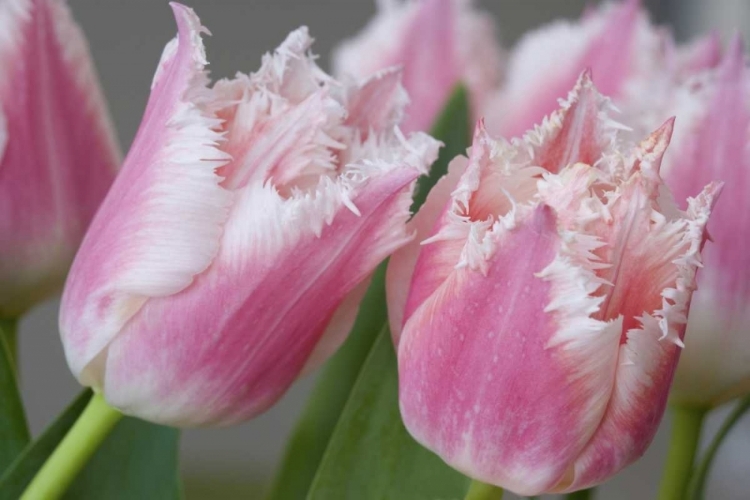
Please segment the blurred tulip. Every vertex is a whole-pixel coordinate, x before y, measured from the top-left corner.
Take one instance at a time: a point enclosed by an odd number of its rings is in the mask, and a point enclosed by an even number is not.
[[[76,258],[64,293],[60,322],[68,363],[80,382],[102,392],[108,403],[128,414],[163,423],[182,426],[236,423],[270,408],[307,365],[318,363],[334,350],[348,332],[370,275],[380,261],[411,238],[405,229],[414,181],[435,158],[438,143],[422,133],[406,139],[395,128],[405,101],[397,72],[385,72],[357,86],[343,86],[322,72],[307,53],[311,41],[305,28],[292,32],[274,54],[265,56],[259,72],[208,86],[200,22],[191,9],[173,3],[179,36],[167,45],[156,73],[144,118],[121,173],[93,223]]]
[[[65,2],[61,0],[6,0],[0,7],[0,167],[0,317],[17,317],[32,306],[60,289],[76,250],[92,217],[114,178],[119,161],[119,154],[84,35],[75,23]]]
[[[364,79],[383,69],[396,65],[403,67],[403,83],[411,101],[402,127],[405,131],[428,130],[454,87],[460,80],[467,85],[474,108],[480,108],[489,92],[499,83],[502,72],[503,59],[496,37],[492,20],[488,15],[473,8],[471,0],[379,0],[377,14],[358,36],[343,43],[334,53],[333,60],[334,74]]]
[[[736,39],[718,69],[687,83],[674,91],[671,111],[685,117],[677,123],[675,147],[665,156],[664,177],[679,199],[697,194],[701,183],[714,178],[725,182],[725,188],[708,229],[714,244],[708,246],[705,253],[705,268],[700,274],[698,291],[694,297],[687,333],[687,347],[678,367],[672,397],[677,402],[691,405],[714,406],[733,398],[750,392],[750,256],[744,243],[750,242],[750,81],[740,38]]]
[[[460,157],[451,162],[450,173],[437,185],[412,223],[418,239],[392,255],[388,273],[388,293],[392,327],[398,344],[401,413],[409,433],[451,465],[474,478],[524,495],[577,490],[601,483],[642,455],[657,431],[679,354],[709,213],[720,186],[712,184],[688,203],[687,212],[677,210],[659,176],[660,161],[671,136],[671,120],[637,146],[624,146],[618,124],[608,117],[609,105],[584,75],[561,109],[523,137],[512,142],[491,139],[480,124],[468,159]]]
[[[715,65],[720,57],[719,39],[712,35],[683,47],[677,47],[669,31],[652,25],[638,0],[625,0],[590,10],[577,22],[558,20],[525,35],[509,55],[506,80],[495,94],[487,99],[482,115],[486,117],[488,130],[492,133],[508,137],[518,137],[558,108],[558,99],[564,98],[582,71],[590,68],[600,91],[612,99],[618,108],[641,114],[663,109],[652,96],[661,95],[661,90],[670,88],[690,74]],[[630,124],[626,115],[623,122]],[[666,117],[658,116],[662,122]]]

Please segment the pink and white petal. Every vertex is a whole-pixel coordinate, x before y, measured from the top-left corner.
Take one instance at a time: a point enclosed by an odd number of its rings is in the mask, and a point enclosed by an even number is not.
[[[110,403],[125,412],[155,421],[179,426],[231,424],[254,416],[271,406],[296,379],[321,338],[333,315],[351,292],[367,279],[379,262],[409,239],[404,230],[411,198],[411,187],[419,172],[412,168],[399,168],[367,180],[351,197],[360,214],[347,207],[340,187],[323,178],[316,196],[286,201],[271,188],[255,184],[242,191],[225,230],[220,257],[190,287],[170,297],[151,299],[110,345],[106,365],[106,395]],[[186,311],[203,311],[198,317]]]
[[[98,80],[84,35],[76,24],[66,3],[60,0],[10,0],[0,4],[0,60],[3,70],[0,76],[0,115],[4,124],[4,137],[0,175],[0,231],[5,236],[0,239],[0,280],[4,284],[0,293],[0,315],[18,316],[34,303],[60,288],[85,230],[113,180],[120,161],[120,155]]]
[[[619,336],[607,333],[607,325],[580,316],[579,325],[590,344],[552,341],[562,326],[557,316],[545,313],[556,298],[555,283],[548,268],[555,261],[562,244],[551,209],[541,206],[525,210],[514,230],[497,229],[497,247],[485,275],[468,267],[455,270],[436,292],[420,306],[406,322],[399,347],[400,401],[402,417],[411,434],[457,469],[473,477],[524,495],[541,493],[556,485],[589,439],[604,410],[614,375],[614,367],[606,364],[607,350],[616,352]],[[580,376],[581,365],[592,366],[591,350],[598,351],[593,363],[604,367],[603,371],[591,370],[589,379]],[[547,278],[534,275],[548,269]],[[473,324],[471,331],[465,331],[464,324]]]
[[[654,437],[664,412],[671,381],[681,349],[671,341],[661,340],[662,330],[657,320],[649,315],[643,317],[643,328],[629,331],[627,342],[620,347],[620,357],[612,393],[607,410],[596,433],[576,461],[566,478],[554,490],[561,492],[574,491],[601,483],[643,455]]]
[[[550,119],[552,133],[548,135],[536,151],[534,156],[537,164],[552,173],[557,173],[567,166],[576,163],[582,163],[593,166],[597,163],[613,141],[614,131],[621,127],[607,116],[610,106],[608,100],[599,93],[591,79],[591,72],[587,70],[582,73],[561,109],[552,115]]]
[[[689,77],[705,70],[716,67],[720,63],[722,56],[722,48],[721,39],[719,33],[715,32],[704,36],[678,49],[677,56],[678,67],[679,71],[684,78]]]
[[[178,38],[167,45],[152,87],[152,92],[143,120],[121,172],[95,218],[72,267],[63,298],[60,325],[69,365],[82,383],[101,389],[104,375],[98,368],[87,373],[87,365],[105,349],[123,327],[150,298],[168,296],[188,287],[196,275],[208,268],[218,251],[222,230],[231,200],[230,193],[219,186],[221,179],[214,171],[228,159],[216,146],[221,137],[218,132],[219,120],[200,106],[207,98],[204,49],[200,37],[203,28],[192,10],[178,4],[172,4],[179,30]]]
[[[717,406],[750,392],[750,351],[748,347],[747,336],[750,329],[750,312],[747,308],[728,314],[722,301],[708,290],[704,290],[699,287],[692,299],[684,349],[679,362],[670,396],[672,401],[683,404]],[[710,241],[706,247],[714,245]]]
[[[705,105],[705,114],[697,119],[683,136],[665,167],[665,179],[674,192],[677,200],[683,200],[700,192],[703,186],[714,180],[725,182],[721,201],[714,211],[709,231],[715,244],[707,246],[704,257],[707,265],[699,280],[701,289],[718,296],[730,315],[733,311],[744,311],[750,296],[750,254],[736,241],[746,241],[750,236],[750,177],[750,147],[748,141],[750,130],[750,76],[746,67],[742,40],[738,37],[733,40],[717,72],[716,81],[711,90],[711,96]]]
[[[455,20],[458,9],[455,0],[420,0],[416,14],[406,28],[400,52],[397,56],[397,62],[403,65],[403,83],[409,94],[411,102],[406,111],[406,116],[401,126],[407,132],[428,130],[453,88],[460,78],[460,69],[455,41],[459,35],[456,31]]]
[[[715,186],[708,186],[701,196],[691,201],[691,211],[686,218],[669,222],[658,216],[649,221],[645,217],[624,219],[621,212],[613,210],[615,226],[626,223],[629,240],[624,242],[618,257],[623,264],[607,270],[607,276],[613,284],[602,307],[602,313],[606,318],[608,310],[617,310],[623,324],[623,334],[613,392],[601,424],[565,480],[555,490],[572,491],[600,483],[637,459],[645,452],[656,432],[665,408],[668,394],[680,354],[697,270],[700,265],[700,252],[705,240],[705,226],[717,193]],[[638,200],[626,191],[623,197],[627,206],[640,206]],[[631,185],[632,193],[638,190],[637,185]],[[645,216],[649,211],[641,209]]]
[[[438,222],[450,207],[450,196],[469,161],[464,157],[458,156],[450,162],[447,174],[440,179],[430,191],[426,200],[418,212],[407,225],[407,230],[414,234],[414,238],[390,257],[386,277],[386,289],[390,329],[395,345],[398,345],[401,330],[404,323],[407,304],[412,286],[415,267],[422,252],[430,252],[429,245],[423,247],[422,242],[433,233]],[[437,274],[430,289],[434,290],[451,271],[456,264],[460,249],[454,252],[455,260],[449,256],[442,265],[431,267],[431,273]]]
[[[558,108],[558,99],[565,97],[582,71],[589,68],[602,94],[615,97],[619,94],[634,63],[636,38],[639,27],[644,22],[638,0],[628,0],[619,4],[609,6],[577,23],[559,21],[527,35],[521,40],[511,56],[507,73],[511,76],[504,91],[489,104],[486,115],[489,129],[494,133],[507,137],[519,137]]]
[[[401,84],[402,72],[400,68],[390,68],[378,72],[358,85],[351,87],[347,105],[348,114],[345,124],[358,129],[364,140],[371,130],[378,131],[384,131],[392,128],[400,122],[403,116],[405,107],[409,104],[409,97]]]

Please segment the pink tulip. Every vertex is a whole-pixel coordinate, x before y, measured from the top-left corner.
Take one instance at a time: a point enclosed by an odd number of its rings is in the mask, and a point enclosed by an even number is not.
[[[519,140],[492,140],[480,124],[468,159],[456,158],[412,223],[418,239],[392,256],[387,279],[392,328],[397,337],[401,412],[407,429],[420,442],[466,475],[523,495],[571,491],[599,484],[641,456],[657,431],[679,354],[709,213],[720,186],[712,184],[689,202],[687,212],[677,210],[659,176],[659,166],[672,130],[671,120],[637,146],[625,146],[617,124],[608,116],[609,106],[585,74],[561,109]]]
[[[675,401],[692,405],[714,406],[750,392],[750,259],[746,243],[750,241],[750,80],[740,39],[735,39],[720,67],[673,90],[670,112],[676,112],[685,118],[678,121],[675,146],[665,158],[664,169],[665,179],[680,199],[697,194],[699,184],[712,177],[724,181],[726,186],[708,229],[714,244],[708,246],[705,253],[705,270],[701,272],[698,291],[694,299],[687,331],[687,347],[677,370],[672,396]]]
[[[273,405],[306,366],[320,362],[338,346],[350,328],[368,278],[380,261],[411,239],[405,228],[414,181],[436,157],[437,142],[420,133],[406,140],[395,127],[405,100],[396,72],[386,72],[355,86],[343,86],[322,72],[307,53],[311,41],[305,28],[292,32],[273,55],[266,55],[258,72],[208,86],[200,22],[191,9],[172,3],[180,33],[166,47],[156,73],[144,118],[122,171],[96,217],[75,260],[64,294],[60,322],[68,363],[80,382],[102,392],[108,403],[126,413],[158,422],[181,426],[234,423],[256,415]]]
[[[35,303],[60,290],[76,250],[90,221],[114,178],[119,161],[119,154],[85,38],[63,0],[6,0],[0,7],[0,160],[0,317],[18,317]]]
[[[493,88],[498,84],[502,71],[503,60],[494,30],[494,24],[489,16],[473,8],[471,0],[379,0],[377,15],[358,36],[344,43],[335,51],[333,59],[334,72],[338,75],[366,78],[383,69],[396,65],[403,67],[403,83],[411,100],[403,125],[404,131],[428,130],[439,113],[456,84],[461,80],[467,85],[473,105],[479,108]]]
[[[669,88],[692,73],[714,65],[718,62],[720,48],[717,36],[710,36],[683,47],[677,47],[667,29],[653,27],[638,0],[624,0],[589,11],[577,22],[558,20],[525,35],[510,54],[505,81],[494,95],[487,99],[482,114],[486,117],[488,131],[506,137],[518,137],[558,108],[558,99],[564,98],[583,70],[590,69],[600,91],[611,98],[619,109],[632,109],[640,114],[661,108],[650,96],[660,95],[662,89]]]

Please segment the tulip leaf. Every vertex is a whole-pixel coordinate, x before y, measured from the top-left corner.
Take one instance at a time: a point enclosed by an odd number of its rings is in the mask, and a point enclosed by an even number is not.
[[[386,263],[384,261],[375,272],[371,284],[361,304],[357,319],[347,340],[341,348],[322,369],[312,394],[288,442],[285,454],[266,500],[296,500],[305,496],[315,475],[322,457],[363,364],[378,334],[387,320],[387,313],[384,284]],[[412,207],[414,213],[425,200],[429,190],[447,171],[447,165],[453,157],[466,151],[470,140],[470,132],[468,95],[463,85],[457,85],[430,133],[444,143],[438,159],[432,167],[430,174],[419,179]]]
[[[5,338],[4,328],[0,335],[0,474],[1,476],[28,444],[30,437],[22,401],[18,387],[16,373],[12,355]]]
[[[750,409],[750,395],[743,398],[725,420],[693,472],[689,486],[688,495],[689,500],[704,500],[706,485],[713,461],[719,449],[726,438],[734,427]]]
[[[80,500],[105,498],[109,500],[134,500],[146,498],[177,499],[182,497],[177,466],[178,430],[168,428],[125,417],[117,425],[75,480],[64,498]],[[30,482],[85,409],[92,394],[90,390],[85,390],[38,438],[27,446],[0,478],[0,500],[14,500],[20,497]]]
[[[398,403],[398,382],[396,357],[388,328],[383,328],[362,369],[335,430],[308,495],[307,500],[329,500],[335,498],[355,498],[359,500],[431,500],[463,497],[469,485],[468,479],[448,466],[438,457],[417,443],[408,433],[401,420]]]
[[[29,483],[75,422],[86,406],[91,396],[91,391],[87,390],[82,393],[44,432],[41,436],[27,446],[0,478],[0,500],[15,500],[19,498]]]
[[[177,500],[182,498],[182,490],[179,478],[178,464],[179,430],[154,424],[130,417],[125,417],[120,421],[73,483],[64,498],[68,500],[94,500],[98,499],[117,500],[135,500],[151,498],[169,500]]]
[[[439,179],[447,173],[448,165],[452,159],[459,155],[464,155],[471,142],[471,119],[468,93],[464,85],[460,84],[455,88],[429,132],[434,137],[443,142],[444,146],[440,150],[438,159],[432,166],[428,175],[421,177],[418,181],[411,210],[415,214],[426,199],[429,192]]]

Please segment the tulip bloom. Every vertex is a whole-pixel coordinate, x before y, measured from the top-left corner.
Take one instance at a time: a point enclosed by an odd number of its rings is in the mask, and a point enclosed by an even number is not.
[[[62,0],[7,0],[0,5],[0,59],[2,63],[0,71],[0,236],[0,317],[17,317],[36,303],[59,290],[86,229],[115,176],[120,157],[84,35],[75,23],[67,6]]]
[[[602,94],[612,98],[618,108],[625,112],[624,122],[629,124],[628,110],[639,116],[661,108],[660,103],[650,98],[696,72],[716,64],[720,56],[720,44],[717,36],[710,36],[678,48],[667,29],[653,27],[638,0],[626,0],[615,3],[605,3],[602,7],[587,11],[579,22],[557,21],[526,34],[509,55],[506,80],[495,94],[487,99],[483,111],[489,132],[507,137],[518,137],[557,109],[559,99],[564,98],[583,70],[590,69]],[[657,120],[664,120],[665,116],[657,116]]]
[[[167,45],[156,73],[144,118],[121,172],[99,211],[76,258],[64,292],[60,323],[68,363],[80,382],[102,392],[108,403],[126,413],[161,423],[182,426],[236,423],[270,408],[305,367],[320,362],[342,342],[351,325],[370,274],[380,261],[411,238],[405,229],[414,181],[436,157],[438,143],[422,133],[406,139],[395,128],[405,102],[397,72],[386,72],[357,85],[343,86],[322,72],[307,53],[311,41],[305,28],[292,32],[273,55],[266,55],[258,72],[208,86],[200,22],[191,9],[173,3],[179,30],[177,38]]]
[[[460,81],[467,85],[474,108],[480,107],[488,95],[499,82],[502,73],[503,59],[494,31],[494,24],[489,16],[473,8],[470,0],[379,0],[378,12],[361,34],[342,44],[334,53],[333,60],[334,74],[364,79],[383,69],[396,65],[403,66],[403,82],[411,101],[402,127],[407,131],[429,129],[455,85]]]
[[[618,124],[608,117],[608,101],[598,94],[585,74],[562,108],[521,139],[510,143],[491,139],[480,124],[468,159],[458,157],[412,222],[419,238],[392,256],[387,280],[392,329],[397,337],[401,412],[407,429],[420,442],[466,475],[523,495],[572,491],[599,484],[641,456],[657,431],[679,354],[708,217],[719,186],[711,185],[689,202],[686,213],[676,209],[659,176],[660,161],[671,136],[671,120],[637,146],[624,148]]]
[[[750,392],[750,256],[744,244],[750,240],[750,81],[740,38],[736,38],[718,70],[709,72],[674,90],[671,110],[684,114],[685,119],[678,123],[675,147],[665,158],[664,178],[679,198],[693,195],[699,190],[698,185],[711,177],[724,181],[726,186],[709,227],[709,233],[714,243],[705,251],[705,270],[701,272],[687,330],[688,344],[677,371],[672,397],[678,403],[711,407]]]

